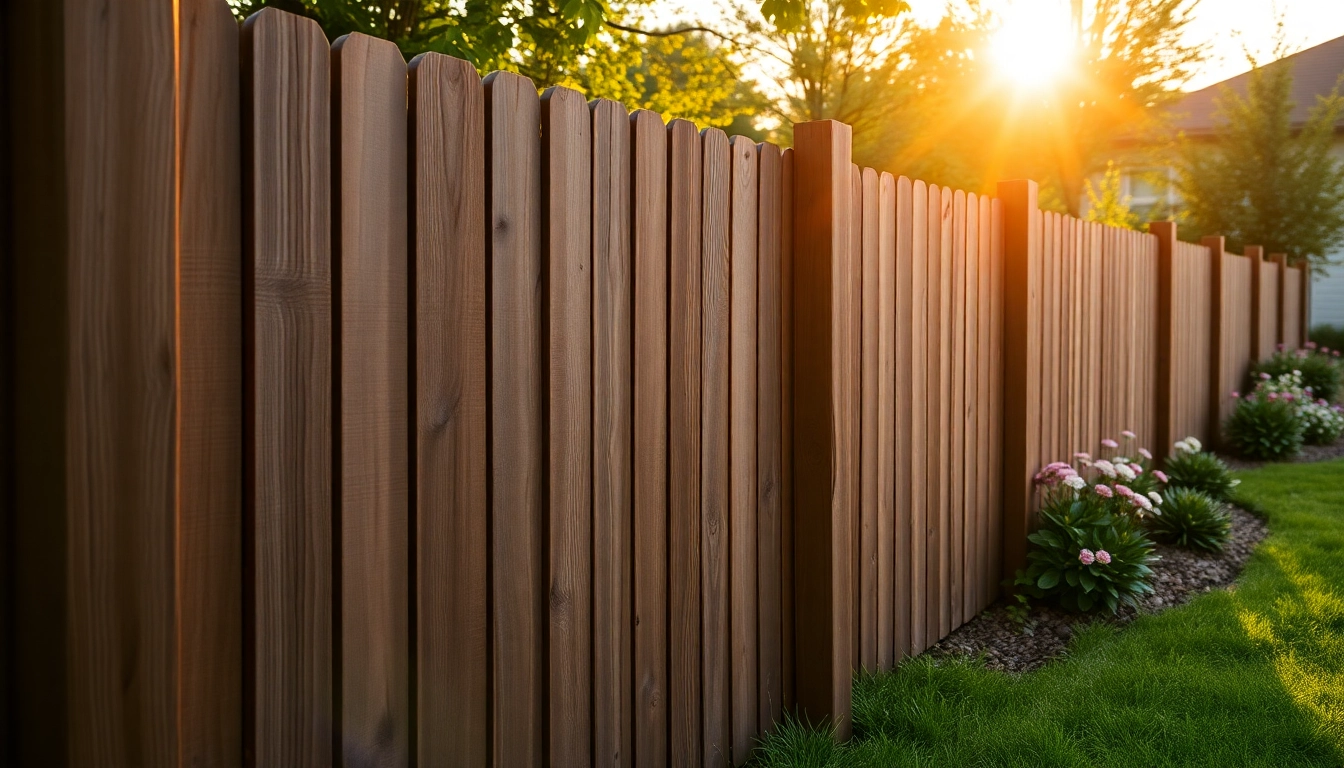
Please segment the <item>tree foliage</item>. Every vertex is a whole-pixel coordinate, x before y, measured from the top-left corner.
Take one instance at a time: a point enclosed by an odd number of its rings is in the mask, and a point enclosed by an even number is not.
[[[1291,61],[1281,61],[1251,70],[1245,94],[1225,89],[1218,98],[1215,136],[1210,142],[1183,137],[1180,147],[1178,187],[1184,201],[1184,216],[1199,234],[1225,234],[1232,249],[1239,250],[1247,244],[1262,245],[1269,251],[1310,259],[1318,269],[1326,263],[1327,255],[1344,243],[1344,164],[1331,157],[1336,128],[1344,117],[1344,100],[1338,85],[1326,97],[1319,97],[1302,126],[1291,123],[1293,70]]]
[[[649,0],[610,3],[606,0],[349,0],[229,0],[240,18],[268,6],[308,16],[319,22],[330,40],[353,31],[395,41],[407,58],[431,50],[471,61],[482,71],[507,70],[528,76],[538,87],[561,85],[574,88],[593,98],[602,97],[620,100],[629,107],[654,109],[669,119],[680,117],[705,125],[727,126],[740,116],[762,108],[751,82],[742,79],[731,42],[704,32],[700,28],[638,31],[627,22],[636,21]]]
[[[1085,194],[1088,200],[1087,220],[1111,226],[1137,230],[1141,229],[1139,216],[1130,209],[1131,196],[1123,194],[1123,181],[1120,169],[1112,162],[1108,162],[1106,170],[1098,184],[1094,186],[1089,178],[1085,183]]]

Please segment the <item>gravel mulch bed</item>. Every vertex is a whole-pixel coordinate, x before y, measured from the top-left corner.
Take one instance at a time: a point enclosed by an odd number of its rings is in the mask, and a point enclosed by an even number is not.
[[[1143,601],[1138,611],[1123,607],[1117,616],[1071,614],[1050,606],[1033,605],[1024,625],[1013,623],[1002,600],[933,646],[926,652],[937,658],[962,656],[983,657],[987,668],[1011,672],[1029,671],[1062,654],[1076,629],[1094,622],[1127,623],[1142,613],[1155,613],[1184,603],[1198,594],[1230,585],[1241,571],[1257,544],[1268,534],[1264,520],[1238,508],[1231,508],[1231,538],[1222,552],[1215,556],[1158,544],[1154,550],[1161,559],[1154,564],[1154,593]]]
[[[1299,454],[1287,461],[1291,463],[1309,463],[1330,460],[1344,456],[1344,437],[1332,444],[1320,446],[1303,446]],[[1224,456],[1220,456],[1228,466],[1235,470],[1244,470],[1262,467],[1271,462],[1260,461]]]

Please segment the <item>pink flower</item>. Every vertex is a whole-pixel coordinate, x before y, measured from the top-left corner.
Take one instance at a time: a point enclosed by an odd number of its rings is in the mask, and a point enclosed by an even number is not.
[[[1079,551],[1078,558],[1081,563],[1085,565],[1090,565],[1094,563],[1097,558],[1091,550],[1085,548]]]
[[[1164,484],[1168,482],[1168,477],[1165,473],[1159,470],[1154,471],[1154,476],[1160,481]]]
[[[1114,488],[1115,492],[1121,495],[1122,497],[1131,498],[1135,495],[1132,489],[1122,484],[1115,484]]]
[[[1278,343],[1276,346],[1278,351],[1282,351],[1285,349],[1285,345],[1282,343]]]
[[[1131,463],[1127,466],[1137,475],[1142,473],[1143,469],[1139,464],[1135,463]]]
[[[1118,442],[1108,438],[1101,441],[1101,445],[1106,448],[1112,448],[1110,449],[1118,448]]]
[[[1112,498],[1113,494],[1112,490],[1109,486],[1102,484],[1098,484],[1093,488],[1096,494],[1104,498]]]
[[[1231,399],[1238,399],[1240,398],[1240,394],[1238,391],[1235,390],[1230,393]]]
[[[1341,355],[1340,351],[1338,350],[1333,350],[1331,353],[1333,357],[1340,357]]]
[[[1130,430],[1122,430],[1121,435],[1126,439],[1134,439],[1137,434]]]
[[[1270,392],[1267,398],[1269,401],[1276,401],[1278,398],[1278,393]]]
[[[1317,343],[1313,341],[1309,341],[1304,344],[1305,349],[1313,350],[1317,348]]]
[[[1260,379],[1266,381],[1270,380],[1271,378],[1270,374],[1263,372],[1260,375]]]
[[[1086,461],[1091,459],[1090,453],[1084,452],[1079,452],[1074,454],[1074,458],[1077,459]]]
[[[1095,553],[1095,561],[1105,564],[1109,564],[1111,561],[1111,556],[1106,550],[1100,550]]]
[[[1150,461],[1153,457],[1151,453],[1148,449],[1140,447],[1138,450],[1139,455],[1143,458]]]

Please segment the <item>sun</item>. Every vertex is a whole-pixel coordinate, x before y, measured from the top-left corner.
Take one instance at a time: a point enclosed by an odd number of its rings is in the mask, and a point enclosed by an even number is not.
[[[1073,49],[1068,9],[1056,0],[1017,0],[1004,12],[1002,25],[993,35],[990,52],[994,69],[1004,80],[1023,90],[1041,90],[1056,82],[1066,73]]]

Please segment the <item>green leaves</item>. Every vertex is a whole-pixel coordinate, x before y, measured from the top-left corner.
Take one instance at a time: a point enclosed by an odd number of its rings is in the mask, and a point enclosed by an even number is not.
[[[1041,528],[1029,537],[1032,547],[1028,554],[1028,567],[1018,573],[1015,583],[1024,594],[1039,598],[1052,598],[1068,610],[1089,611],[1102,606],[1113,612],[1123,605],[1134,605],[1139,597],[1151,592],[1152,543],[1127,515],[1113,514],[1106,504],[1084,497],[1070,499],[1057,497],[1047,501],[1041,513]],[[1079,556],[1085,548],[1093,553],[1092,563],[1084,564]],[[1095,559],[1095,553],[1103,551],[1110,555],[1109,564]]]
[[[1194,453],[1183,451],[1176,451],[1165,459],[1164,469],[1168,477],[1168,488],[1182,487],[1201,491],[1215,500],[1229,502],[1235,483],[1230,471],[1224,462],[1212,453],[1202,451]]]
[[[1163,514],[1146,520],[1146,525],[1155,539],[1187,548],[1213,552],[1220,551],[1230,536],[1231,526],[1229,517],[1222,503],[1199,491],[1186,488],[1171,488],[1166,495],[1162,507]]]

